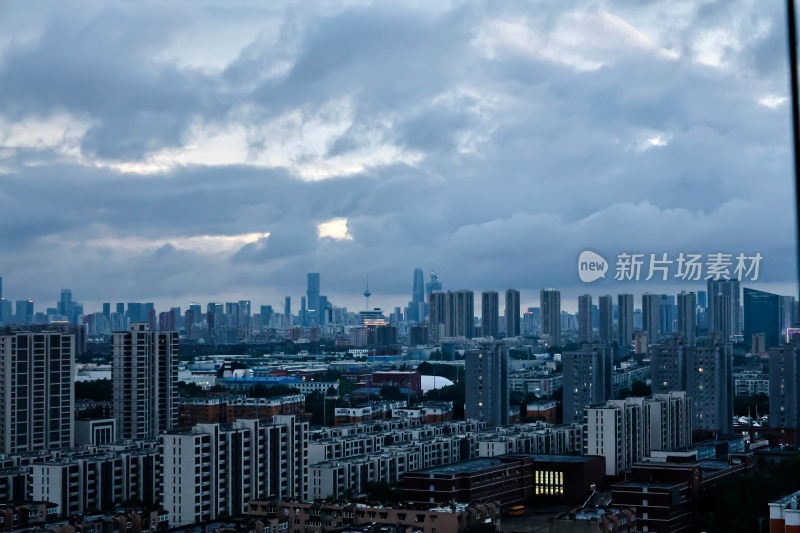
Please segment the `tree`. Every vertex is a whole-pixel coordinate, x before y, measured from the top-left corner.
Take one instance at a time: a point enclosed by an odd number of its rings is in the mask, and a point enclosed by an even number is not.
[[[492,523],[481,523],[467,529],[465,533],[495,533],[498,531],[496,526]]]
[[[405,400],[408,398],[401,391],[399,387],[391,385],[388,385],[381,387],[380,392],[381,399],[388,400]]]
[[[344,395],[351,394],[356,387],[354,383],[347,379],[338,379],[339,387],[339,394]]]
[[[75,382],[75,400],[109,401],[113,401],[113,389],[112,380],[108,379],[90,381],[79,381]]]
[[[528,350],[521,349],[517,348],[510,348],[509,351],[509,358],[514,359],[526,359],[529,355]]]
[[[416,369],[423,375],[446,377],[455,383],[458,379],[460,370],[458,366],[445,364],[439,364],[428,362],[422,362]]]
[[[511,391],[509,394],[509,403],[513,405],[519,405],[524,403],[525,399],[525,395],[520,391]]]
[[[399,486],[390,484],[384,481],[379,482],[366,482],[364,490],[367,501],[378,501],[382,503],[392,503],[405,501],[403,499],[403,490]]]
[[[737,475],[725,477],[704,485],[692,520],[698,531],[738,533],[769,530],[768,526],[762,529],[760,525],[768,523],[768,503],[797,490],[797,479],[800,479],[800,456],[795,455],[777,463],[767,462],[760,463],[750,471]]]
[[[452,385],[432,390],[425,394],[424,399],[427,401],[448,401],[453,403],[453,417],[457,420],[464,420],[465,387],[463,381]]]
[[[442,361],[443,359],[443,355],[441,351],[442,350],[436,350],[432,351],[428,359],[430,361]]]
[[[634,381],[631,386],[631,395],[635,397],[640,397],[649,396],[653,393],[651,387],[642,381]]]
[[[205,395],[202,387],[195,383],[190,382],[178,381],[178,393],[180,397],[199,397]]]
[[[335,418],[335,410],[337,401],[332,399],[326,399],[324,394],[315,391],[306,396],[305,403],[306,413],[311,414],[311,425],[333,425]]]

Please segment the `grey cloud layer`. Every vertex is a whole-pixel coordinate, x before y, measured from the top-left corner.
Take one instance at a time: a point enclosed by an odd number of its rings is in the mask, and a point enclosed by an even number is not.
[[[189,6],[92,4],[85,10],[50,7],[39,35],[0,47],[0,209],[3,213],[0,265],[10,296],[52,299],[63,285],[85,300],[146,298],[181,302],[197,297],[249,297],[271,303],[302,290],[306,270],[322,271],[325,291],[354,306],[368,271],[377,293],[408,293],[413,266],[440,271],[447,287],[538,289],[545,285],[580,291],[573,265],[579,251],[761,251],[765,256],[764,280],[794,289],[794,242],[788,112],[785,104],[763,105],[758,100],[786,95],[782,2],[643,3],[619,0],[612,2],[451,4],[447,9],[367,3],[345,7],[322,3],[310,8],[206,7],[187,15]],[[248,157],[206,165],[171,165],[153,174],[126,173],[119,170],[186,147],[200,122],[213,132],[236,126],[247,129]],[[239,19],[253,36],[222,68],[183,65],[169,58],[181,55],[178,36],[208,30],[208,42],[222,41]],[[12,125],[65,113],[86,127],[73,150],[9,141]],[[368,157],[363,169],[315,181],[302,180],[292,165],[264,163],[260,156],[322,134],[329,129],[322,152],[295,151],[289,159],[298,166]],[[267,233],[271,236],[217,254],[180,245],[192,236]],[[346,217],[351,241],[317,238],[318,223]],[[294,124],[264,131],[261,126],[290,115]],[[387,146],[409,157],[368,158]],[[25,2],[0,6],[24,20]]]

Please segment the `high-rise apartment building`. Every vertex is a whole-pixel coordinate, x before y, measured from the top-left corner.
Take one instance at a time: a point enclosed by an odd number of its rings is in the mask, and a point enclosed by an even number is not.
[[[617,475],[629,469],[637,462],[650,455],[652,450],[669,451],[684,449],[691,445],[692,429],[692,403],[684,391],[655,395],[651,398],[629,398],[622,400],[610,400],[604,405],[589,406],[586,410],[586,431],[585,454],[590,455],[605,456],[606,475]]]
[[[674,391],[686,391],[694,406],[692,423],[694,428],[718,432],[724,436],[732,433],[733,402],[734,391],[733,384],[731,343],[709,340],[690,347],[684,339],[676,337],[664,342],[650,347],[652,389],[654,393],[666,393]]]
[[[686,390],[694,405],[694,417],[693,424],[695,428],[718,432],[722,435],[731,435],[733,431],[733,401],[734,397],[732,363],[733,358],[731,344],[726,342],[709,342],[700,345],[686,348]]]
[[[609,295],[599,296],[598,303],[598,334],[600,342],[609,344],[615,340],[613,322],[613,298]]]
[[[497,291],[484,291],[481,295],[481,309],[482,313],[481,324],[481,336],[486,337],[499,338],[499,295]]]
[[[542,334],[546,337],[548,343],[552,346],[561,346],[561,310],[560,291],[552,288],[547,288],[540,291],[541,327]]]
[[[632,294],[618,294],[618,339],[620,347],[627,347],[631,346],[633,340],[634,322],[634,300]]]
[[[474,338],[474,293],[469,290],[458,290],[456,291],[447,291],[445,302],[445,334],[449,337],[459,337]]]
[[[586,437],[585,454],[605,456],[606,475],[617,475],[631,467],[636,462],[650,454],[649,426],[650,428],[649,410],[644,407],[644,398],[628,398],[624,400],[610,400],[603,405],[586,407]]]
[[[708,302],[709,333],[724,341],[730,341],[732,336],[742,334],[743,330],[742,323],[740,297],[741,290],[739,280],[734,279],[728,280],[714,280],[710,279],[707,284]]]
[[[446,309],[447,294],[441,291],[433,291],[428,295],[429,318],[429,329],[428,334],[430,342],[434,343],[438,342],[441,337],[445,336],[445,328],[447,316]]]
[[[646,293],[642,295],[642,327],[643,331],[647,336],[647,342],[650,344],[655,344],[659,342],[661,336],[659,331],[661,304],[660,306],[661,295]]]
[[[678,337],[674,337],[666,341],[649,347],[651,370],[652,393],[667,393],[671,391],[677,391],[686,390],[686,353],[687,341]]]
[[[177,425],[178,335],[177,331],[152,331],[147,323],[132,323],[127,331],[114,333],[112,370],[113,392],[113,413],[117,423],[118,438],[127,440],[153,437]]]
[[[309,484],[308,453],[309,431],[308,423],[297,421],[293,415],[277,415],[270,422],[241,419],[229,425],[215,424],[199,424],[188,430],[174,430],[161,435],[160,440],[163,451],[163,506],[168,512],[171,525],[185,525],[243,513],[247,502],[251,500],[270,499],[305,501],[309,499]]]
[[[520,299],[520,291],[513,289],[508,289],[505,293],[505,309],[506,331],[506,337],[516,337],[521,334],[520,323],[521,318]]]
[[[466,418],[483,421],[496,426],[508,425],[509,420],[508,353],[506,346],[501,342],[494,341],[481,343],[477,349],[467,351],[465,355],[465,410]]]
[[[0,452],[9,454],[63,447],[74,446],[74,382],[75,336],[57,331],[17,332],[0,336],[0,417]]]
[[[781,429],[781,439],[783,443],[796,445],[800,440],[798,436],[798,428],[800,428],[800,343],[795,339],[790,343],[780,347],[774,347],[769,350],[769,401],[770,405],[769,422],[770,427]]]
[[[611,396],[611,382],[612,362],[610,358],[610,352],[605,345],[599,344],[584,345],[581,350],[573,352],[567,352],[562,355],[563,383],[563,418],[564,423],[582,422],[584,418],[584,411],[587,406],[606,402]]]
[[[673,391],[668,393],[654,394],[645,404],[649,410],[650,426],[649,430],[650,448],[655,451],[670,451],[687,449],[692,445],[693,415],[692,398],[684,391]]]
[[[754,335],[763,334],[765,343],[767,348],[778,347],[781,343],[781,296],[766,292],[748,288],[743,288],[744,314],[744,343],[750,346]]]
[[[678,317],[677,332],[680,337],[684,338],[689,345],[695,344],[696,340],[696,308],[697,310],[696,296],[694,292],[687,293],[683,292],[677,296]]]
[[[579,296],[578,301],[578,318],[579,342],[592,342],[593,338],[593,323],[592,296],[588,294]]]

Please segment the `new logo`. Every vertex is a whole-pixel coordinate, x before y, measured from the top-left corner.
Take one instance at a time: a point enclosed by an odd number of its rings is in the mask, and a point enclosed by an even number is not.
[[[586,283],[593,282],[600,278],[604,278],[608,268],[608,263],[603,257],[596,253],[591,251],[582,251],[578,260],[578,274],[581,280]]]

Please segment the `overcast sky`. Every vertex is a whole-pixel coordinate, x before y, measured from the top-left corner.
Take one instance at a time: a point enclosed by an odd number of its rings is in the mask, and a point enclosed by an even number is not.
[[[608,278],[586,286],[577,278],[576,261],[581,250],[594,250],[612,261],[619,251],[762,253],[759,287],[789,294],[796,292],[794,215],[783,0],[660,1],[630,0],[495,2],[236,2],[30,2],[0,2],[0,269],[7,298],[30,298],[51,306],[65,286],[91,310],[100,301],[156,301],[159,306],[250,298],[254,304],[281,305],[284,294],[299,302],[307,271],[321,272],[322,292],[336,304],[361,309],[364,279],[368,273],[374,304],[390,308],[409,300],[414,266],[438,272],[446,289],[521,289],[523,305],[536,303],[540,287],[561,287],[566,302],[579,293],[639,292],[660,287]]]

